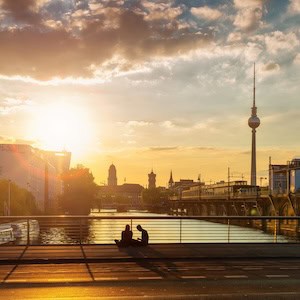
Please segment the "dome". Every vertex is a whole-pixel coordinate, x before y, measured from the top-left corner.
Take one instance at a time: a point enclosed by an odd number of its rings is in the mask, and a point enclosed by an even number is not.
[[[248,121],[249,128],[250,127],[254,129],[258,127],[259,127],[260,123],[260,119],[256,116],[251,116]]]

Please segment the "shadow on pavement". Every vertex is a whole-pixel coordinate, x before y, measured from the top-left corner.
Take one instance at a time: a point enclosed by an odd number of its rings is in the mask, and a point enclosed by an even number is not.
[[[17,263],[13,266],[9,273],[4,277],[0,284],[4,284],[9,278],[11,276],[18,266],[19,265],[18,262],[21,261],[24,255],[28,248],[28,244],[24,249],[20,255],[17,259]]]
[[[164,278],[172,276],[176,278],[179,278],[178,274],[177,276],[178,271],[176,269],[176,265],[170,261],[168,260],[163,261],[164,267],[161,266],[162,261],[160,261],[160,266],[156,265],[154,261],[149,260],[149,258],[159,258],[163,257],[162,253],[161,252],[154,249],[151,246],[147,245],[149,246],[141,247],[135,247],[131,246],[127,247],[119,248],[119,251],[125,253],[129,256],[131,257],[138,258],[135,262],[137,263],[136,264],[143,268],[147,269],[155,273],[159,276]]]

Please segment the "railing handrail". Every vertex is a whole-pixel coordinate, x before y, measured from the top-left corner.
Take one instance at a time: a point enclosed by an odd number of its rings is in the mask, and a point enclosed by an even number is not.
[[[261,238],[267,242],[271,236],[274,243],[281,242],[288,242],[288,240],[278,236],[285,232],[290,235],[292,227],[293,233],[293,241],[298,239],[300,219],[300,216],[198,216],[138,215],[121,215],[117,216],[111,215],[106,215],[102,216],[96,215],[33,215],[31,216],[0,216],[0,224],[10,224],[17,223],[22,224],[21,233],[12,230],[13,236],[13,240],[9,239],[4,241],[0,241],[1,244],[10,242],[29,245],[43,243],[40,245],[50,244],[55,245],[73,243],[85,244],[94,243],[100,244],[104,242],[114,243],[114,240],[119,237],[125,223],[129,224],[132,229],[138,224],[144,225],[149,232],[152,240],[182,243],[189,242],[197,242],[226,241],[229,243],[246,240],[251,243],[253,240]],[[241,234],[241,228],[249,228],[252,230],[245,235]],[[298,220],[294,222],[289,222],[289,220]],[[116,220],[124,220],[119,222]],[[152,222],[147,220],[155,220]]]
[[[300,220],[300,216],[128,216],[124,215],[114,216],[103,216],[69,215],[31,215],[29,216],[0,216],[0,220],[15,220],[26,219],[24,220],[31,219],[173,219],[178,220],[183,219],[212,220],[214,219],[223,220],[265,220]]]

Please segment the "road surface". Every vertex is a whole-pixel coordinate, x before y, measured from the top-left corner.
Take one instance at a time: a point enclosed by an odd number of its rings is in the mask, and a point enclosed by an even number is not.
[[[15,299],[61,299],[65,300],[74,299],[84,300],[91,299],[206,299],[290,299],[300,299],[300,259],[295,258],[283,259],[243,259],[212,259],[182,260],[152,261],[148,260],[134,262],[90,263],[30,264],[0,265],[0,299],[10,300]]]

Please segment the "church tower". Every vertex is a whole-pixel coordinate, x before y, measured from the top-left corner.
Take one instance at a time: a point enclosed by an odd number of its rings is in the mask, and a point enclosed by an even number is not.
[[[172,176],[172,169],[170,173],[170,178],[168,183],[168,187],[171,188],[173,187],[174,183]]]
[[[156,187],[156,175],[153,171],[153,170],[152,168],[151,173],[148,174],[148,188],[151,189],[155,189]]]
[[[108,186],[117,186],[117,181],[116,168],[113,163],[109,168],[108,175]]]

